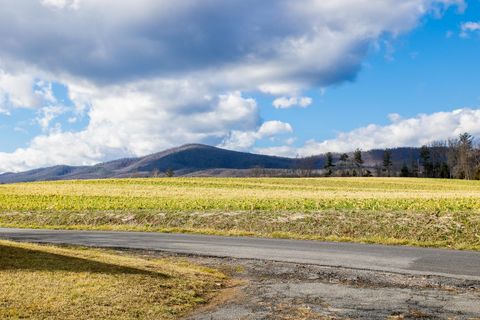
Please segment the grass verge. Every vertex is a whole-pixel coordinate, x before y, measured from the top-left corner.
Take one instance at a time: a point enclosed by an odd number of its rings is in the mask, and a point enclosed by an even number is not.
[[[261,211],[253,212],[173,212],[167,213],[151,211],[121,212],[114,211],[76,212],[17,212],[0,214],[0,226],[8,227],[60,229],[136,231],[190,233],[209,234],[231,236],[247,236],[315,240],[342,241],[381,244],[480,250],[480,215],[472,212],[439,213],[413,212],[386,212],[353,210],[354,211],[328,211],[301,213]]]
[[[127,254],[121,254],[110,251],[94,249],[57,247],[13,242],[0,240],[0,319],[7,319],[176,319],[192,311],[196,306],[205,302],[219,289],[219,284],[224,282],[224,275],[214,270],[193,265],[183,261],[168,259],[146,259]]]

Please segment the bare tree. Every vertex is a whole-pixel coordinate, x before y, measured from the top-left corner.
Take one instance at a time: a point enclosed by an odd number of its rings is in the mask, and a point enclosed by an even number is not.
[[[315,168],[316,161],[316,157],[312,156],[310,157],[300,158],[297,163],[298,163],[298,167],[299,175],[303,177],[309,177],[313,176],[313,172]]]
[[[160,172],[158,168],[155,168],[152,172],[152,177],[156,178],[160,177]]]
[[[267,174],[266,170],[262,167],[260,166],[256,166],[250,169],[252,177],[259,177],[266,176]]]

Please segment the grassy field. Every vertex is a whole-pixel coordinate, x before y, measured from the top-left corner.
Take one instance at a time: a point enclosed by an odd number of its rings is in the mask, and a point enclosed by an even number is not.
[[[341,178],[289,179],[267,178],[157,178],[153,179],[136,179],[52,182],[5,185],[0,185],[0,226],[21,227],[162,231],[171,232],[191,232],[232,235],[248,235],[274,237],[414,245],[480,250],[480,182],[456,180],[393,178]]]
[[[216,271],[178,261],[163,259],[149,259],[101,250],[78,248],[64,248],[0,241],[0,319],[164,319],[175,319],[188,313],[197,305],[204,302],[224,280],[224,276]]]

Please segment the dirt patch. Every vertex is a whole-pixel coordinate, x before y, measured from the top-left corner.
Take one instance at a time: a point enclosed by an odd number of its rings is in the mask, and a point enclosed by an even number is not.
[[[247,283],[249,282],[235,279],[231,279],[224,284],[226,287],[222,289],[213,297],[209,303],[198,309],[193,314],[188,317],[193,318],[197,315],[207,314],[213,312],[217,309],[228,303],[235,301],[244,299],[246,293],[241,289],[249,284]]]

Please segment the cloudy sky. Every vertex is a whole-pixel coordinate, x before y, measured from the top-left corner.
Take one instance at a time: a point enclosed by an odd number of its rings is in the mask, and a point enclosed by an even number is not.
[[[0,0],[0,172],[17,171],[58,164],[90,164],[127,156],[140,156],[187,143],[204,143],[231,149],[290,156],[316,154],[328,151],[350,151],[358,147],[365,150],[378,147],[417,146],[433,140],[449,138],[465,131],[480,137],[480,0],[230,0]]]

